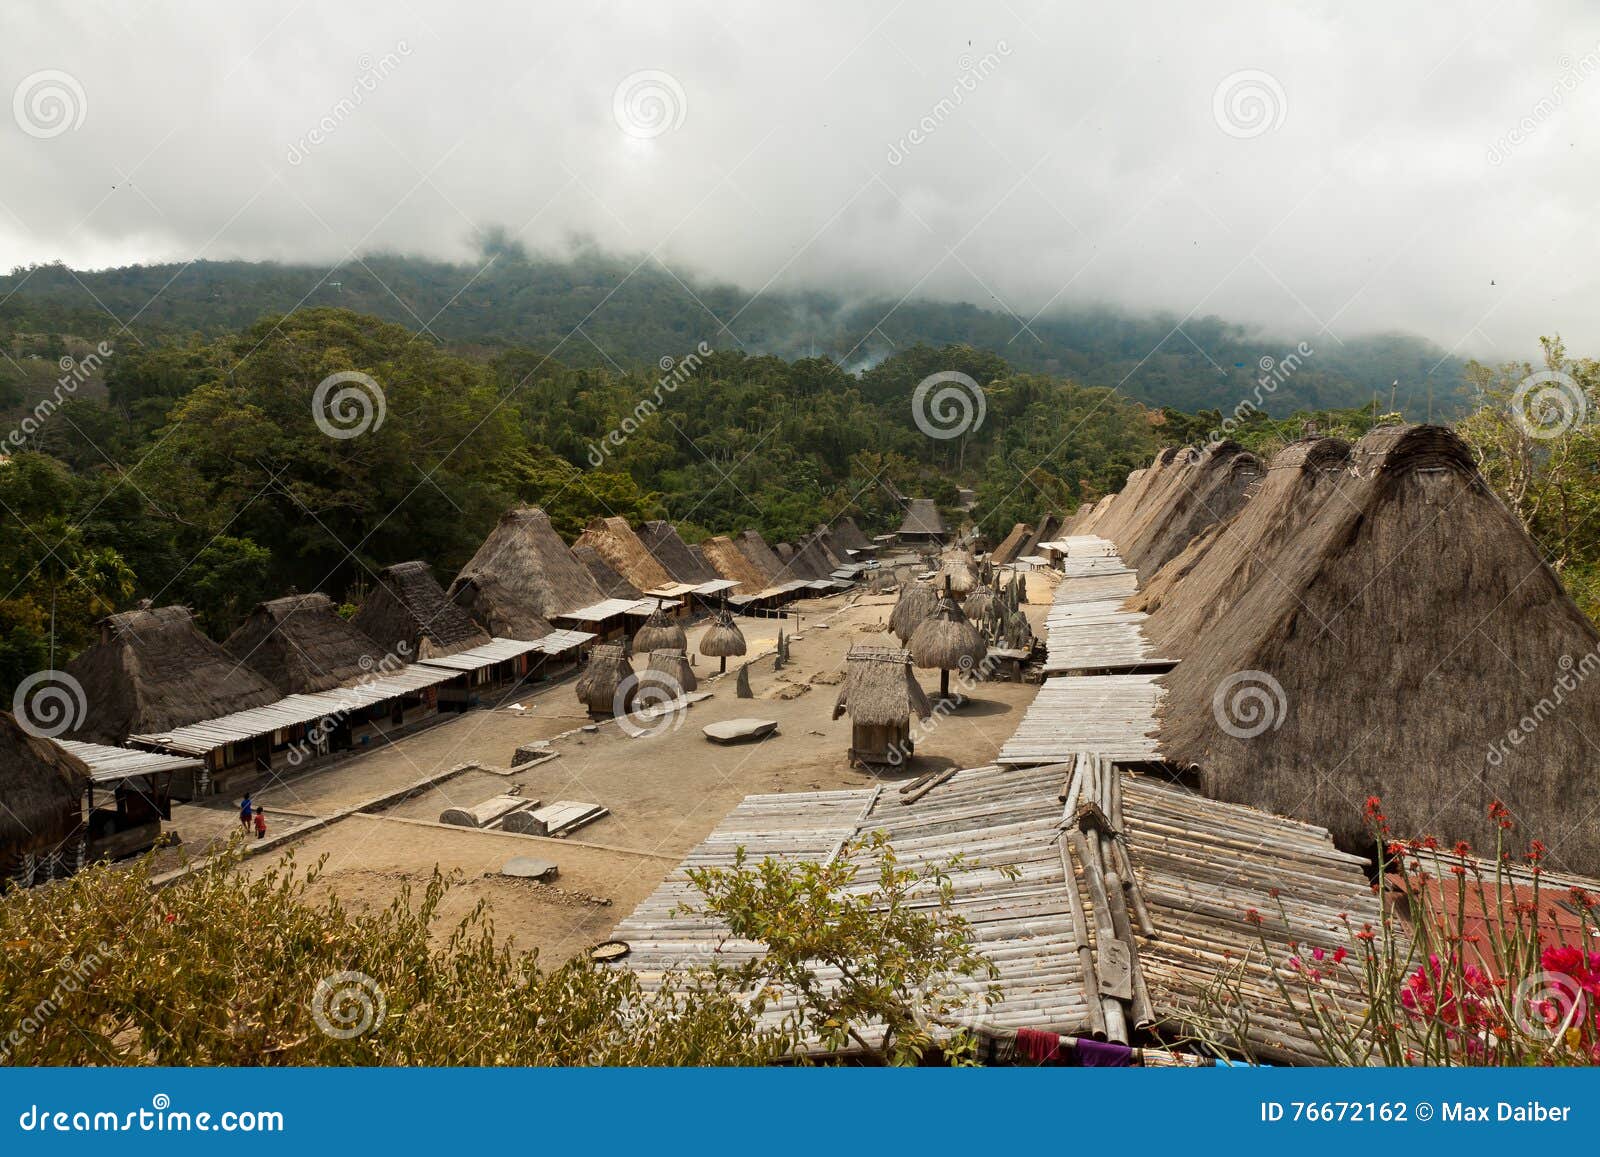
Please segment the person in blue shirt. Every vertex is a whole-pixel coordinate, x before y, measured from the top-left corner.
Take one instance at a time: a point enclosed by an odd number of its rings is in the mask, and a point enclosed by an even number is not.
[[[240,806],[239,819],[247,837],[250,833],[252,825],[253,802],[251,796],[247,793],[243,798]]]

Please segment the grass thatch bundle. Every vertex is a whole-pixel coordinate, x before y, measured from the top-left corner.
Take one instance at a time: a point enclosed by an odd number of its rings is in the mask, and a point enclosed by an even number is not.
[[[668,680],[684,693],[696,691],[698,684],[698,680],[688,660],[685,650],[678,648],[662,648],[650,651],[647,668],[649,672]]]
[[[11,876],[17,856],[51,850],[77,827],[89,774],[88,767],[57,744],[28,733],[10,713],[0,712],[0,815],[0,872]]]
[[[918,682],[912,669],[912,656],[904,649],[866,646],[852,647],[847,656],[846,678],[835,703],[832,718],[839,719],[847,709],[854,723],[870,726],[897,726],[905,724],[912,714],[926,720],[932,713],[932,704]]]
[[[986,586],[978,586],[970,592],[962,602],[962,608],[969,619],[976,622],[992,614],[998,603],[998,599],[994,592]]]
[[[669,584],[672,580],[667,571],[646,548],[623,517],[604,517],[591,521],[574,545],[593,548],[623,579],[641,592]]]
[[[671,523],[661,520],[645,521],[636,534],[642,544],[677,582],[698,585],[715,580],[718,576],[702,557],[686,544]]]
[[[889,617],[889,628],[903,643],[907,643],[915,630],[938,606],[939,596],[934,587],[927,583],[916,581],[902,581],[896,603]]]
[[[987,643],[982,634],[968,620],[957,603],[951,597],[939,597],[935,610],[912,631],[908,646],[916,666],[931,669],[936,668],[946,672],[952,669],[975,669],[987,655]]]
[[[170,607],[132,610],[110,616],[100,622],[101,639],[74,658],[64,669],[83,687],[87,709],[81,725],[73,730],[71,738],[116,745],[132,734],[157,733],[279,701],[283,697],[275,687],[201,633],[186,607]]]
[[[642,593],[625,579],[591,546],[575,545],[572,549],[573,556],[586,568],[604,598],[638,600]]]
[[[1600,736],[1600,638],[1520,525],[1477,474],[1468,448],[1447,428],[1385,425],[1368,433],[1350,453],[1331,438],[1293,444],[1276,457],[1260,489],[1229,522],[1208,532],[1158,574],[1138,604],[1153,612],[1144,626],[1161,655],[1182,660],[1168,676],[1160,739],[1168,758],[1198,767],[1207,794],[1325,825],[1349,848],[1365,844],[1361,800],[1377,795],[1394,832],[1495,845],[1487,805],[1498,798],[1510,807],[1522,838],[1538,838],[1550,847],[1550,865],[1600,874],[1600,829],[1592,823],[1594,736]]]
[[[542,509],[522,506],[506,512],[452,584],[449,596],[494,637],[533,640],[548,634],[552,617],[600,602],[603,596],[586,569],[574,558]]]
[[[377,585],[369,592],[351,623],[390,653],[407,654],[418,659],[449,655],[488,643],[491,637],[478,625],[463,607],[450,599],[434,579],[428,563],[413,560],[388,567],[380,575]]]
[[[687,636],[682,626],[667,616],[659,604],[633,638],[633,649],[636,654],[649,654],[659,649],[673,649],[683,652],[687,647]]]
[[[973,568],[971,555],[964,551],[953,551],[945,556],[939,575],[936,581],[938,586],[960,595],[973,591],[979,584]]]
[[[616,704],[618,691],[634,672],[621,644],[602,644],[594,647],[583,672],[575,683],[575,692],[578,699],[592,715],[609,716],[615,714],[618,707],[624,712],[631,708],[636,682],[629,682],[623,704]]]
[[[766,577],[727,536],[715,536],[699,544],[705,559],[721,578],[740,583],[738,594],[752,596],[766,589],[769,584]]]
[[[698,652],[709,657],[715,657],[721,660],[720,670],[725,671],[727,657],[744,655],[747,651],[747,643],[731,614],[725,610],[719,610],[712,624],[702,636]]]
[[[223,649],[274,685],[284,695],[322,691],[341,686],[375,670],[384,659],[383,648],[342,617],[327,594],[315,593],[289,596],[261,603],[223,643]]]

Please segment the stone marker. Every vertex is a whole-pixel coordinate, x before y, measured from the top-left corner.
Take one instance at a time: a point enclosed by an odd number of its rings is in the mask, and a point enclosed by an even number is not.
[[[777,721],[747,717],[727,720],[706,725],[702,730],[704,735],[713,742],[724,744],[731,744],[759,740],[774,733],[778,725]]]
[[[507,861],[501,869],[501,874],[508,877],[541,880],[554,879],[558,874],[558,866],[553,862],[533,857],[517,856]]]

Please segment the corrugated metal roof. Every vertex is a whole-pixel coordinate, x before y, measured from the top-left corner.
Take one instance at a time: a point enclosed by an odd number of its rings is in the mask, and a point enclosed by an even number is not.
[[[540,649],[544,654],[555,655],[560,654],[580,646],[599,637],[593,632],[558,629],[536,641]]]
[[[88,765],[92,782],[98,783],[115,783],[125,779],[149,774],[193,770],[201,766],[200,760],[192,757],[152,752],[71,740],[57,739],[58,745]]]
[[[528,653],[543,653],[542,640],[516,640],[497,637],[487,644],[449,655],[421,660],[422,665],[448,669],[459,672],[474,671],[506,661]]]
[[[737,580],[725,579],[718,579],[699,584],[693,588],[694,592],[701,595],[708,595],[715,594],[730,590],[740,585]]]

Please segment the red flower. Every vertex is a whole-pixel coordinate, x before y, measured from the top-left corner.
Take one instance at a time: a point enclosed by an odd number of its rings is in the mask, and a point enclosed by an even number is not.
[[[1488,816],[1491,820],[1496,822],[1501,830],[1509,830],[1513,828],[1514,824],[1509,810],[1500,800],[1496,799],[1489,804],[1488,811]]]
[[[1245,909],[1244,918],[1247,922],[1258,926],[1262,924],[1262,917],[1258,910],[1252,907]]]
[[[1335,949],[1332,958],[1334,964],[1341,964],[1348,955],[1347,949],[1341,946]]]
[[[1536,864],[1542,860],[1547,850],[1545,845],[1539,839],[1535,839],[1530,842],[1529,851],[1527,857],[1530,862]]]
[[[1356,933],[1356,938],[1363,941],[1370,942],[1375,940],[1376,935],[1370,923],[1365,923],[1360,931]]]
[[[1454,852],[1457,856],[1466,857],[1471,855],[1471,847],[1469,842],[1465,840],[1459,840],[1454,847]]]

